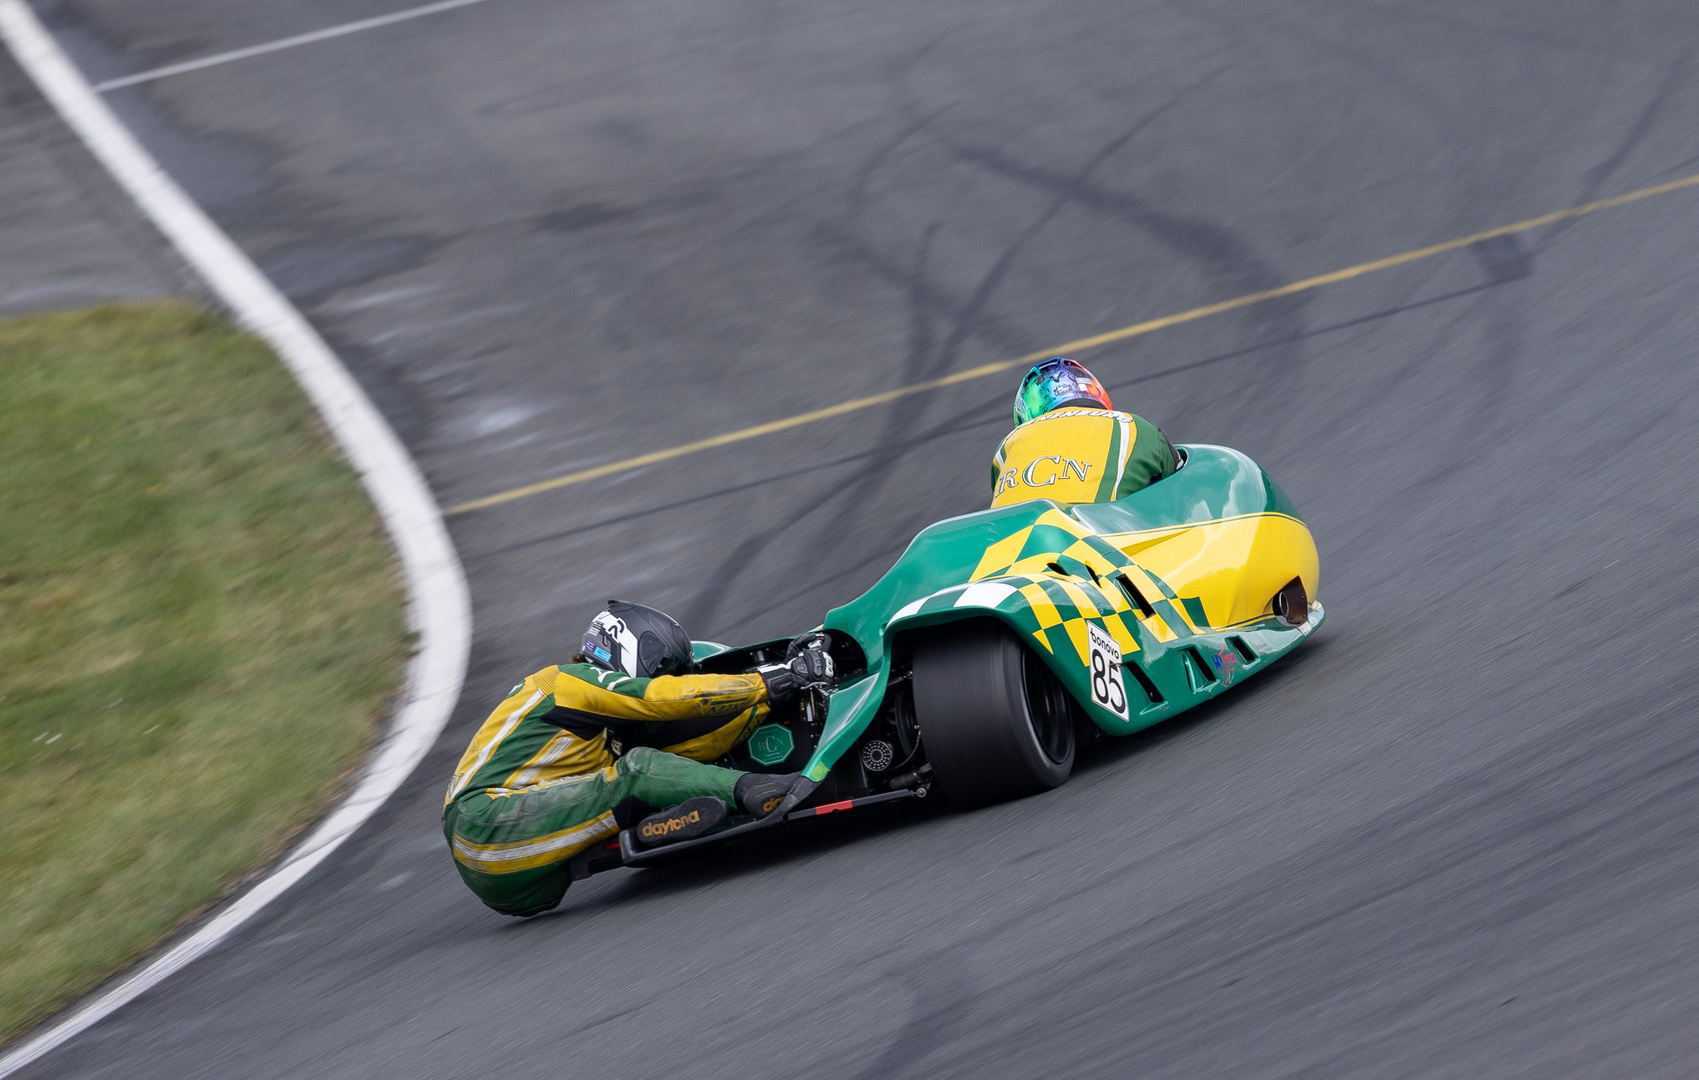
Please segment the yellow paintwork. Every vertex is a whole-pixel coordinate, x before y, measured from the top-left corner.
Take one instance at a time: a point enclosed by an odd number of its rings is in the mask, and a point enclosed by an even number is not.
[[[1174,605],[1174,614],[1185,626],[1171,628],[1163,617],[1139,619],[1160,642],[1173,641],[1180,633],[1236,625],[1269,615],[1272,597],[1294,577],[1300,577],[1310,598],[1318,595],[1319,565],[1313,538],[1304,523],[1286,514],[1266,512],[1144,531],[1104,535],[1100,538],[1122,551],[1138,565],[1125,571],[1141,592],[1154,601],[1166,595],[1141,569],[1157,577],[1176,597],[1196,599],[1203,607],[1208,622],[1199,626],[1183,606]],[[1090,531],[1064,513],[1050,510],[1034,524],[1060,529],[1081,539],[1061,552],[1042,552],[1020,557],[1034,526],[1025,527],[988,546],[970,579],[1050,574],[1048,567],[1060,555],[1076,559],[1104,577],[1119,570],[1084,540]],[[1128,606],[1106,589],[1101,593],[1107,603],[1097,604],[1077,581],[1058,578],[1082,612],[1119,611]],[[1042,590],[1026,589],[1022,592],[1038,607]],[[1055,625],[1040,614],[1041,625]]]
[[[1319,562],[1313,538],[1304,523],[1284,514],[1261,513],[1155,530],[1108,535],[1103,538],[1158,577],[1178,596],[1199,599],[1211,626],[1219,628],[1251,621],[1270,614],[1272,597],[1295,576],[1301,579],[1310,598],[1319,595]]]
[[[987,547],[979,563],[978,567],[970,577],[972,581],[980,580],[994,572],[1001,572],[1006,568],[1011,566],[1018,557],[1031,532],[1031,525],[1019,530]]]

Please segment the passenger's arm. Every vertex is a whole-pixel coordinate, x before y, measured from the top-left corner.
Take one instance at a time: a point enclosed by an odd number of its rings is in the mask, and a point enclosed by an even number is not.
[[[749,735],[768,717],[769,707],[762,703],[724,722],[718,727],[704,734],[694,735],[679,742],[661,748],[664,752],[711,763],[748,739]],[[690,728],[682,727],[675,729],[689,734]]]
[[[563,666],[554,691],[557,707],[618,721],[645,722],[694,719],[703,717],[734,716],[766,700],[767,694],[764,682],[758,675],[698,675],[670,676],[642,679],[581,665]]]

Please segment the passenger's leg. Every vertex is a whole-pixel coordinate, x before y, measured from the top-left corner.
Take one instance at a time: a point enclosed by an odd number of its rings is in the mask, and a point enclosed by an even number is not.
[[[444,826],[462,879],[491,909],[518,916],[535,914],[557,906],[570,883],[566,861],[592,844],[609,840],[620,831],[612,810],[629,797],[658,808],[672,806],[694,797],[711,796],[734,808],[737,780],[745,774],[646,748],[635,748],[618,760],[615,767],[580,777],[572,777],[496,798],[478,793],[458,801],[445,813]]]
[[[745,773],[690,760],[673,754],[646,748],[634,748],[619,759],[617,766],[618,778],[613,782],[615,804],[627,797],[634,797],[656,808],[664,808],[694,797],[707,796],[718,798],[730,808],[737,808],[734,792],[738,780]]]
[[[629,783],[631,787],[620,789],[657,808],[674,806],[694,797],[710,796],[718,799],[734,810],[740,809],[758,817],[774,811],[798,779],[798,774],[747,773],[704,764],[659,751],[639,749],[628,753],[619,763],[622,777],[618,783]]]
[[[444,826],[458,869],[464,881],[485,904],[502,913],[518,916],[535,914],[558,905],[570,882],[566,861],[589,846],[609,840],[619,832],[612,813],[618,781],[614,768],[579,777],[572,777],[494,799],[481,793],[460,799],[445,812]]]

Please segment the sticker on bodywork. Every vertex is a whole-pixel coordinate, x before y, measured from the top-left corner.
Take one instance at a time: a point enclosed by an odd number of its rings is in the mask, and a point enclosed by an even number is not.
[[[1124,720],[1129,718],[1128,700],[1124,682],[1121,648],[1112,636],[1095,622],[1086,621],[1091,695],[1094,702]]]
[[[1218,674],[1224,686],[1232,686],[1235,670],[1239,657],[1229,649],[1222,649],[1216,653],[1212,659],[1212,663]]]
[[[750,757],[759,764],[772,766],[784,761],[793,753],[795,745],[794,738],[790,729],[778,724],[767,724],[756,729],[749,738],[747,748]]]

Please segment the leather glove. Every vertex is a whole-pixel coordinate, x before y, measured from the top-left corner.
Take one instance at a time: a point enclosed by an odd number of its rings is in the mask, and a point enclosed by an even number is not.
[[[803,635],[793,640],[787,648],[786,657],[788,664],[803,686],[830,682],[835,672],[835,666],[829,652],[830,637],[823,633],[817,632]]]
[[[806,687],[829,682],[834,675],[835,666],[827,649],[830,639],[823,633],[815,633],[800,636],[789,644],[785,663],[759,666],[755,669],[766,685],[770,702],[781,702],[788,699]]]
[[[755,671],[762,679],[766,687],[769,702],[778,704],[794,696],[800,688],[800,681],[788,664],[771,664],[756,667]]]

